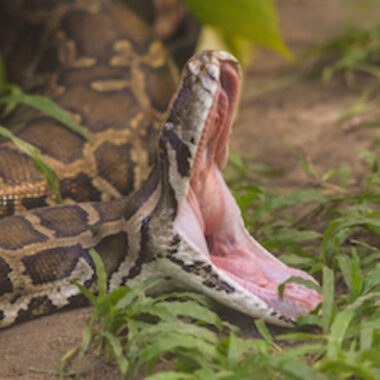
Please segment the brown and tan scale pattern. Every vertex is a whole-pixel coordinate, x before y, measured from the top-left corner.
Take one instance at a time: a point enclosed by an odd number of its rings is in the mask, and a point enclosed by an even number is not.
[[[96,290],[96,274],[90,249],[95,248],[106,266],[108,290],[112,290],[126,284],[131,287],[149,277],[162,275],[165,280],[164,287],[181,286],[202,292],[242,312],[280,324],[292,325],[294,321],[233,281],[210,260],[178,226],[177,222],[188,193],[190,178],[196,166],[197,152],[206,133],[211,111],[221,91],[230,92],[232,105],[236,105],[239,79],[239,63],[227,52],[200,52],[186,65],[176,93],[168,107],[177,79],[173,64],[160,43],[153,38],[149,27],[123,3],[111,0],[2,0],[0,4],[0,50],[5,59],[9,80],[17,83],[29,92],[46,96],[54,100],[79,122],[92,137],[92,144],[71,132],[58,122],[36,110],[19,106],[2,121],[15,134],[38,148],[41,154],[59,175],[61,191],[66,204],[57,206],[45,181],[29,159],[8,141],[0,140],[0,216],[7,216],[0,219],[0,328],[49,312],[83,302],[83,295],[70,280],[74,280],[91,290]],[[223,83],[227,76],[231,81],[231,92]]]
[[[87,0],[38,2],[5,0],[0,5],[0,19],[1,29],[0,46],[7,65],[10,79],[14,78],[29,91],[48,96],[71,114],[93,137],[92,144],[71,132],[58,122],[40,112],[20,106],[4,123],[21,138],[36,146],[43,157],[57,173],[61,182],[61,191],[65,202],[100,200],[107,201],[136,190],[146,178],[153,161],[152,153],[157,137],[157,130],[174,89],[176,81],[176,71],[161,43],[153,39],[149,28],[128,8],[116,2]],[[3,140],[0,146],[0,216],[11,215],[31,208],[54,204],[55,200],[44,179],[35,168],[30,159],[9,142]],[[16,36],[22,39],[16,43]]]

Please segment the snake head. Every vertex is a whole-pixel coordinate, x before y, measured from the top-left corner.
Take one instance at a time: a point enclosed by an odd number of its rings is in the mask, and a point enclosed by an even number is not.
[[[184,68],[178,89],[172,100],[169,113],[162,132],[159,144],[162,191],[161,202],[155,223],[157,229],[167,228],[170,247],[158,262],[159,270],[174,278],[185,287],[200,291],[233,308],[252,316],[262,318],[272,323],[285,326],[294,325],[298,316],[310,313],[323,299],[316,291],[297,283],[286,283],[283,298],[279,297],[278,286],[291,277],[298,277],[316,282],[313,278],[303,271],[286,266],[263,247],[250,235],[244,225],[240,211],[221,175],[227,159],[229,134],[239,96],[240,72],[238,61],[231,55],[222,51],[203,51],[194,56]]]

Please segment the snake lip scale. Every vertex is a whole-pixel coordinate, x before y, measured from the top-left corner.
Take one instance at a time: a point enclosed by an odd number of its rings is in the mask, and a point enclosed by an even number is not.
[[[88,251],[93,247],[100,254],[106,267],[109,291],[127,284],[132,287],[137,283],[151,276],[163,275],[166,281],[162,288],[181,287],[204,293],[224,304],[251,316],[261,318],[278,325],[294,326],[298,316],[306,314],[315,308],[323,299],[316,291],[297,283],[286,283],[282,300],[278,294],[278,286],[291,277],[299,277],[316,282],[306,272],[288,267],[277,259],[251,237],[245,227],[238,207],[221,175],[228,156],[228,141],[240,90],[240,70],[238,61],[231,54],[221,51],[203,51],[191,58],[183,69],[182,75],[153,148],[151,143],[143,145],[144,130],[136,130],[138,150],[148,149],[148,154],[141,155],[146,161],[139,173],[137,166],[132,168],[141,180],[127,196],[105,198],[95,202],[82,202],[41,208],[0,219],[0,328],[66,307],[82,303],[84,298],[70,280],[75,280],[92,290],[96,290],[96,276],[93,263]],[[133,54],[127,40],[117,39],[114,45],[115,56],[108,58],[112,65],[120,66],[125,64],[138,77],[127,82],[138,89],[139,61]],[[88,144],[83,148],[103,163],[103,151],[120,153],[127,145],[112,145],[107,139],[115,143],[117,134],[111,127],[110,132],[99,130],[100,142],[93,148]],[[89,88],[104,99],[124,90],[127,80],[119,82],[115,75],[113,80],[96,79]],[[66,80],[96,63],[96,58],[80,58],[65,72]],[[144,70],[154,56],[154,65],[162,72],[158,44],[150,42],[147,52],[153,56],[142,56]],[[111,189],[114,194],[119,193],[99,175],[95,182],[104,191]],[[114,13],[108,2],[106,7],[98,12],[109,12],[108,16],[119,18],[119,7]],[[74,12],[71,17],[98,17],[96,8],[90,15]],[[133,108],[135,117],[131,123],[146,122],[137,111]],[[89,125],[92,119],[86,107],[76,114],[85,114]],[[87,178],[81,171],[86,163],[71,172]],[[142,94],[137,99],[143,106],[148,102]],[[59,88],[58,101],[67,101]],[[127,135],[120,127],[117,133],[125,139]],[[70,91],[75,95],[75,80]],[[128,94],[130,103],[134,107],[133,98]],[[100,78],[100,71],[93,71]],[[81,82],[76,86],[82,91]]]

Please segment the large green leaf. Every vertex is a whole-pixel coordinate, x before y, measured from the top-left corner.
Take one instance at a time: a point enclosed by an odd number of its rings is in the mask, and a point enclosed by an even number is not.
[[[292,57],[290,52],[282,40],[279,33],[276,11],[272,0],[193,0],[185,0],[195,16],[201,23],[210,25],[217,28],[230,38],[237,37],[241,37],[262,46],[272,49],[288,58]]]

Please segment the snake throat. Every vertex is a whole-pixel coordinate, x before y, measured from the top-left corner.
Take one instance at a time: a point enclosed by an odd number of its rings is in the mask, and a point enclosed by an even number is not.
[[[236,68],[228,62],[221,62],[220,67],[220,77],[198,147],[190,179],[190,185],[185,202],[181,206],[176,220],[175,229],[193,246],[200,252],[202,256],[212,267],[215,273],[234,289],[240,290],[240,292],[263,302],[272,313],[273,319],[283,319],[284,324],[294,323],[297,317],[309,313],[321,302],[322,298],[316,291],[299,284],[293,283],[286,284],[283,299],[279,297],[278,286],[291,277],[298,277],[316,282],[311,276],[301,270],[290,268],[278,260],[255,240],[245,228],[240,211],[221,174],[227,158],[227,145],[234,113],[238,99],[240,79]]]

